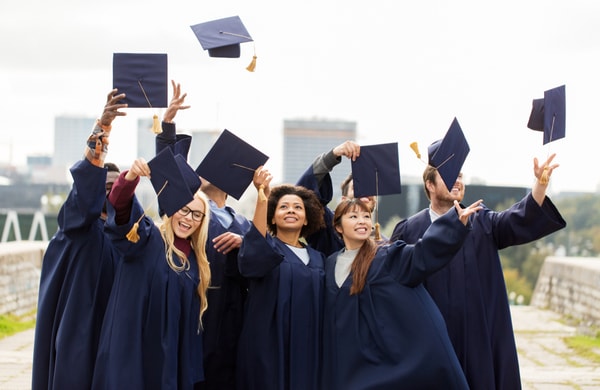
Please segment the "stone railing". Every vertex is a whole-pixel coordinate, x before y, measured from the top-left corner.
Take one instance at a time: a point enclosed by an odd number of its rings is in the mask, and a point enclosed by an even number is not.
[[[575,320],[582,326],[586,328],[600,328],[600,258],[558,257],[547,257],[542,267],[531,301],[531,305],[556,312]]]
[[[14,314],[20,316],[27,314],[35,310],[37,305],[41,265],[43,256],[48,243],[44,241],[11,241],[13,242],[0,243],[0,315],[9,314]]]

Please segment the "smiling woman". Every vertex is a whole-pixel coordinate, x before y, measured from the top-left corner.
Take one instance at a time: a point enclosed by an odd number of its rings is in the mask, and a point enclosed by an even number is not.
[[[245,235],[238,258],[239,271],[249,279],[246,318],[243,326],[238,357],[238,384],[243,384],[240,389],[319,389],[322,304],[324,271],[323,267],[324,255],[301,242],[303,238],[324,226],[322,206],[314,193],[301,186],[282,185],[270,189],[271,176],[268,171],[259,168],[255,173],[253,182],[257,190],[263,189],[268,199],[258,196],[251,229]]]

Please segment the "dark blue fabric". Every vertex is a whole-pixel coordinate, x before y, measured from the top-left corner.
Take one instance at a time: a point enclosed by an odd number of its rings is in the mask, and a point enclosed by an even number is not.
[[[244,217],[236,213],[228,207],[229,212],[233,215],[233,221],[228,228],[223,227],[216,218],[211,217],[206,248],[211,270],[211,286],[207,293],[208,308],[203,315],[203,340],[205,381],[197,385],[196,389],[209,390],[220,390],[235,389],[235,377],[238,342],[244,319],[243,311],[247,293],[248,284],[245,278],[241,276],[238,268],[237,259],[239,250],[234,250],[224,254],[216,251],[212,240],[222,234],[228,232],[244,235],[250,227],[251,223]],[[211,202],[211,207],[215,204]]]
[[[267,390],[298,390],[317,389],[320,375],[321,331],[324,278],[324,255],[307,246],[310,261],[307,266],[281,241],[268,235],[265,239],[253,225],[244,238],[238,259],[241,274],[249,279],[249,291],[246,307],[246,316],[240,339],[238,355],[238,389]]]
[[[352,272],[339,289],[335,281],[335,267],[338,253],[331,255],[326,262],[326,292],[323,342],[323,380],[322,389],[334,390],[401,389],[413,390],[450,389],[468,389],[467,383],[449,339],[442,316],[422,284],[426,276],[447,264],[460,247],[469,230],[457,219],[456,212],[452,211],[439,219],[424,236],[422,241],[413,246],[399,241],[380,247],[369,269],[365,286],[360,294],[350,295]]]
[[[485,207],[470,219],[474,229],[449,266],[428,277],[424,284],[444,316],[450,337],[471,389],[478,390],[513,390],[521,388],[518,360],[507,293],[498,251],[509,246],[524,244],[546,236],[566,226],[565,221],[548,197],[540,208],[530,194],[507,210],[497,213]],[[415,243],[430,225],[429,209],[425,209],[395,226],[392,239]]]
[[[315,175],[311,165],[303,174],[297,182],[296,185],[302,186],[312,191],[316,194],[324,208],[324,218],[326,226],[322,229],[306,238],[307,243],[313,248],[327,255],[337,252],[344,247],[343,241],[333,227],[333,211],[326,206],[332,201],[333,193],[332,179],[329,173],[326,174],[320,184]]]
[[[100,218],[106,196],[105,190],[107,170],[93,165],[88,160],[82,160],[72,166],[73,187],[59,213],[58,220],[59,229],[49,243],[42,262],[33,358],[32,389],[37,390],[43,389],[90,388],[100,330],[112,284],[117,253],[103,232],[104,223]]]
[[[197,262],[193,251],[189,255],[190,270],[177,273],[170,268],[165,257],[165,245],[159,230],[147,215],[140,221],[138,231],[140,238],[137,243],[128,242],[125,236],[144,211],[134,196],[130,221],[125,225],[117,226],[114,220],[115,212],[113,206],[108,205],[107,233],[122,256],[116,275],[102,331],[93,385],[92,389],[193,389],[193,384],[203,379],[202,358],[202,338],[199,325],[200,304],[197,289],[199,283]]]

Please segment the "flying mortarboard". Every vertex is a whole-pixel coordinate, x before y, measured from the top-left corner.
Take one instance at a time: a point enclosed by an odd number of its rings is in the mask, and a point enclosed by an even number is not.
[[[264,164],[270,158],[226,129],[221,134],[200,164],[196,169],[197,174],[234,198],[238,200],[252,182],[255,170]]]
[[[358,158],[351,163],[354,194],[355,198],[384,195],[397,194],[401,193],[401,187],[398,150],[398,143],[386,143],[388,144],[369,145],[360,147],[360,154]],[[378,210],[377,203],[375,203],[375,239],[380,241],[380,226],[378,220]]]
[[[532,109],[527,126],[532,130],[543,131],[543,145],[548,143],[565,137],[566,127],[566,106],[565,85],[563,85],[544,92],[544,98],[540,99],[534,99],[532,102]]]
[[[168,65],[167,54],[147,53],[148,54],[130,53],[113,53],[113,88],[117,88],[119,93],[125,93],[126,97],[118,102],[127,104],[129,108],[163,108],[168,106]],[[157,134],[161,132],[158,116],[154,114],[153,132]]]
[[[153,187],[157,195],[159,207],[161,214],[165,213],[169,217],[193,200],[194,194],[200,187],[201,181],[193,169],[181,155],[175,156],[170,148],[166,147],[151,160],[147,163],[151,171],[150,179]],[[127,235],[127,239],[133,242],[137,242],[139,238],[137,231],[140,221],[146,213],[146,209]]]
[[[450,192],[461,171],[463,165],[470,150],[469,146],[456,117],[455,117],[443,139],[434,142],[428,148],[429,165],[437,169],[447,188]]]
[[[239,44],[254,41],[246,29],[239,16],[233,16],[193,25],[192,24],[191,28],[203,49],[208,51],[210,57],[231,58],[239,58],[241,49]],[[246,68],[253,73],[256,63],[256,55],[254,55],[251,64]]]
[[[534,99],[532,102],[532,109],[527,126],[532,130],[543,131],[543,145],[565,137],[566,127],[566,100],[565,85],[544,91],[544,98],[540,99]],[[546,165],[542,174],[539,180],[541,184],[547,184],[549,179],[547,172],[548,168]]]
[[[351,163],[354,192],[354,196],[358,198],[363,197],[396,194],[401,193],[401,185],[399,165],[398,147],[398,143],[386,143],[388,144],[369,145],[360,147],[360,155],[356,160]]]

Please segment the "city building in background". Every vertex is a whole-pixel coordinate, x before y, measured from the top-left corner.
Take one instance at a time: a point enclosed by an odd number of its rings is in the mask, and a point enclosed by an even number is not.
[[[283,137],[283,154],[284,158],[283,165],[283,181],[287,183],[295,183],[310,165],[317,156],[348,140],[357,140],[357,123],[352,121],[316,119],[297,119],[295,120],[284,120]],[[337,202],[341,195],[340,184],[351,171],[350,161],[344,157],[340,165],[336,166],[331,175],[333,184],[333,201]]]

